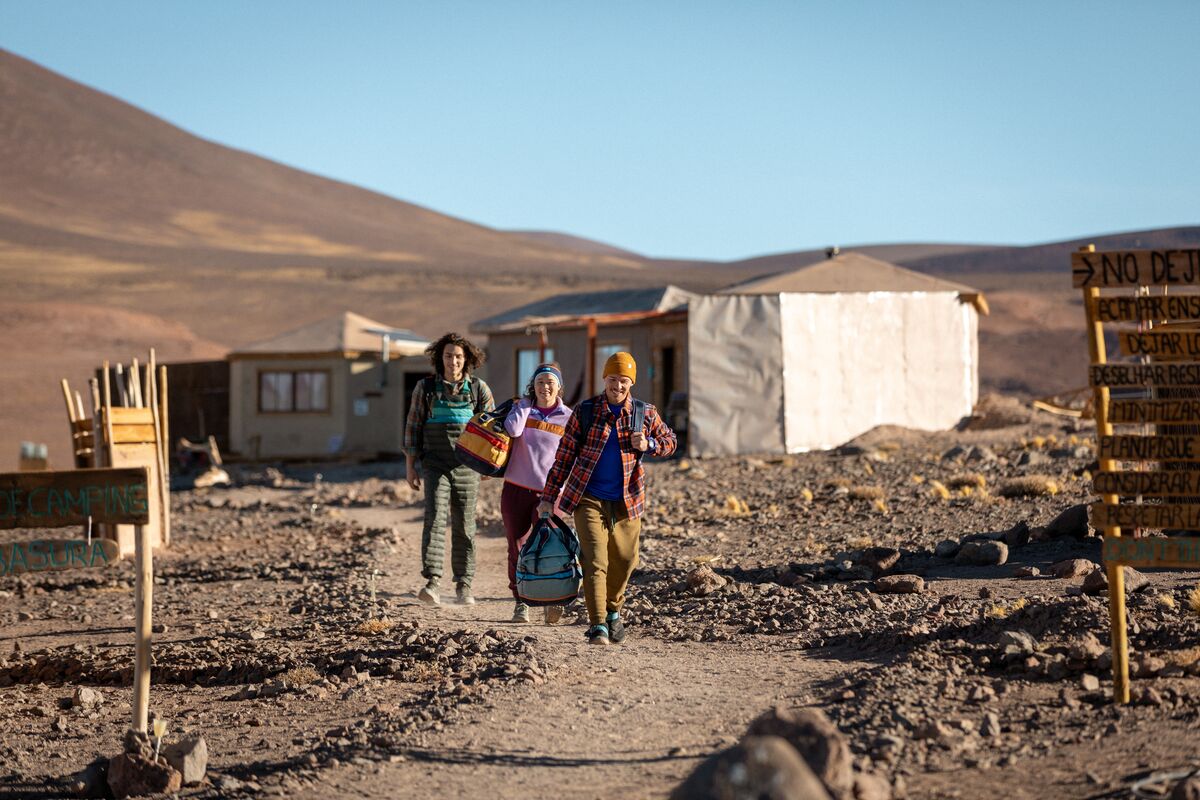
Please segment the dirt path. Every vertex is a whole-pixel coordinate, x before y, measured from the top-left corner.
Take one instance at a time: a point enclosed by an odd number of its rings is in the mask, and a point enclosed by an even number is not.
[[[481,536],[477,541],[476,605],[428,608],[415,601],[414,590],[419,587],[420,510],[361,509],[350,512],[362,525],[391,525],[400,532],[399,543],[386,566],[383,590],[405,599],[404,612],[428,626],[477,632],[498,628],[526,632],[535,639],[538,656],[549,669],[546,684],[498,690],[487,705],[476,708],[430,739],[418,740],[398,761],[369,769],[339,771],[312,796],[395,797],[398,786],[413,797],[450,797],[477,794],[483,786],[492,798],[572,797],[663,797],[707,754],[738,739],[749,720],[776,701],[803,699],[809,689],[854,669],[853,663],[817,660],[797,652],[795,658],[781,657],[777,643],[765,652],[731,644],[664,642],[633,627],[624,645],[599,648],[585,644],[582,625],[516,626],[508,621],[513,609],[503,568],[506,550],[503,538]]]

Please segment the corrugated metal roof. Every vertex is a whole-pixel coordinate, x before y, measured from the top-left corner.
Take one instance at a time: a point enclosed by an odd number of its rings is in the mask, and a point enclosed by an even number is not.
[[[555,295],[478,321],[471,325],[472,332],[487,333],[528,325],[544,324],[572,319],[594,317],[601,321],[606,316],[664,312],[684,308],[696,294],[671,285],[640,289],[625,289]]]
[[[430,342],[407,330],[393,328],[352,312],[345,312],[339,315],[321,320],[272,338],[235,349],[231,355],[266,354],[368,352],[382,350],[381,331],[387,331],[392,342],[390,353],[395,356],[416,355],[422,353]]]

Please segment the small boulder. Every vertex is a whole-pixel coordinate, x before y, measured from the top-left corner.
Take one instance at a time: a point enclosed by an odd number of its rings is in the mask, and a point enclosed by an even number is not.
[[[1106,651],[1105,646],[1099,641],[1095,635],[1089,632],[1073,640],[1067,647],[1068,655],[1072,658],[1084,661],[1093,661],[1103,655]]]
[[[955,558],[955,563],[960,565],[987,566],[1003,565],[1008,559],[1008,548],[1005,543],[997,541],[970,541],[963,544]]]
[[[1025,521],[1021,521],[1008,530],[1003,532],[1003,539],[1007,546],[1011,548],[1016,547],[1022,547],[1029,543],[1031,536],[1031,530],[1029,526]]]
[[[999,645],[1007,651],[1008,648],[1015,648],[1015,652],[1024,655],[1029,655],[1035,652],[1038,645],[1037,641],[1032,635],[1025,631],[1021,630],[1005,630],[999,636],[998,641]]]
[[[1081,587],[1083,593],[1089,595],[1097,595],[1109,589],[1107,575],[1105,569],[1098,567],[1086,576]],[[1125,590],[1127,595],[1141,591],[1149,585],[1149,580],[1145,575],[1130,567],[1123,567]]]
[[[1061,560],[1051,566],[1050,572],[1055,578],[1064,579],[1072,579],[1086,576],[1099,566],[1087,559],[1077,558]]]
[[[775,736],[748,736],[741,743],[711,756],[699,765],[670,795],[671,800],[730,800],[737,798],[772,800],[830,800],[830,796],[805,762],[785,740]]]
[[[704,596],[726,585],[727,579],[715,573],[710,566],[704,564],[690,571],[686,576],[685,581],[689,591],[695,596]]]
[[[96,690],[86,687],[78,687],[74,693],[71,702],[71,706],[90,709],[100,704],[103,700],[103,696]]]
[[[764,713],[751,722],[747,730],[747,736],[780,736],[795,749],[832,795],[839,798],[848,797],[853,787],[853,773],[851,752],[846,738],[821,710],[808,708],[787,708],[777,707]]]
[[[1080,688],[1085,692],[1097,692],[1100,688],[1100,681],[1096,676],[1085,672],[1080,678]]]
[[[902,556],[897,548],[883,547],[872,547],[865,549],[858,560],[859,564],[867,567],[876,575],[882,574],[893,568]]]
[[[1041,572],[1038,567],[1025,565],[1018,567],[1013,571],[1013,577],[1018,578],[1031,578],[1040,576]]]
[[[162,760],[153,761],[140,755],[124,753],[110,759],[108,770],[108,783],[114,797],[118,799],[146,795],[178,792],[182,785],[180,773]]]
[[[874,591],[879,593],[900,594],[919,594],[925,590],[925,582],[920,576],[914,575],[902,574],[898,575],[883,576],[877,579],[874,584]]]
[[[183,784],[188,785],[197,784],[203,781],[207,769],[208,753],[207,745],[203,735],[194,734],[184,738],[177,742],[167,746],[163,750],[163,755],[169,764],[181,774]]]
[[[955,557],[959,551],[960,547],[959,543],[954,540],[943,540],[936,545],[934,551],[935,556],[941,558],[950,559]]]
[[[1079,504],[1070,507],[1061,512],[1045,526],[1043,534],[1044,538],[1056,538],[1066,536],[1081,538],[1089,536],[1089,504]]]

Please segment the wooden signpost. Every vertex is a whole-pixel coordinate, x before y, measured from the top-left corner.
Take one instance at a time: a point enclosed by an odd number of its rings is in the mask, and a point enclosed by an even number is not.
[[[133,714],[133,730],[147,732],[149,702],[153,579],[152,548],[145,531],[150,520],[151,483],[149,470],[144,467],[15,473],[0,473],[0,530],[34,528],[58,528],[94,524],[131,524],[135,526],[136,579],[135,583],[136,633]],[[39,539],[0,545],[0,575],[52,569],[91,568],[105,566],[120,559],[116,543],[109,540],[64,540]]]
[[[1123,530],[1141,528],[1200,529],[1200,466],[1189,471],[1189,464],[1200,463],[1200,427],[1200,401],[1200,331],[1193,326],[1200,321],[1200,293],[1177,292],[1176,287],[1200,287],[1200,249],[1144,250],[1097,252],[1090,246],[1072,254],[1073,285],[1083,290],[1088,329],[1090,364],[1089,379],[1093,388],[1100,471],[1092,485],[1102,500],[1092,506],[1092,525],[1104,531],[1104,560],[1109,586],[1114,702],[1129,703],[1128,649],[1123,566],[1200,569],[1200,537],[1142,538],[1123,535]],[[1117,331],[1120,353],[1139,361],[1108,364],[1103,323],[1137,325]],[[1144,392],[1150,399],[1110,399],[1111,388]],[[1113,425],[1139,426],[1135,433],[1114,435]],[[1198,391],[1195,398],[1178,398],[1184,388]],[[1141,503],[1143,497],[1163,500],[1152,504]],[[1119,470],[1119,462],[1125,462],[1133,469]],[[1158,469],[1149,469],[1144,462],[1158,463]],[[1164,287],[1152,295],[1148,287]]]

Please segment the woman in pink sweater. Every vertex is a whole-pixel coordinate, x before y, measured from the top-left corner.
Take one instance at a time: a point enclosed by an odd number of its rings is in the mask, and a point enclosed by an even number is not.
[[[520,550],[537,520],[539,500],[549,471],[553,465],[559,443],[572,412],[561,400],[563,383],[561,371],[555,362],[537,366],[523,398],[513,406],[504,423],[505,429],[513,438],[501,499],[501,510],[508,543],[508,573],[510,588],[516,601],[512,622],[530,622],[530,608],[516,596],[516,566]],[[546,606],[544,619],[548,625],[557,622],[563,612],[561,606]]]

